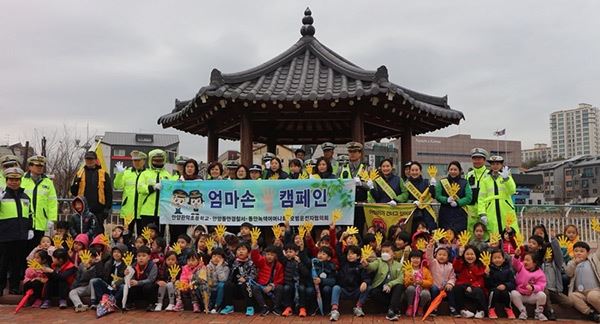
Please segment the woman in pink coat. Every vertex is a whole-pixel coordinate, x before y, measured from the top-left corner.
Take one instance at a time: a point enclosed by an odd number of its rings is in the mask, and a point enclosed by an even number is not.
[[[519,260],[518,256],[513,257],[512,264],[516,274],[515,281],[517,288],[510,293],[512,303],[518,308],[520,312],[519,319],[523,320],[527,320],[527,312],[524,304],[536,304],[535,315],[535,319],[542,321],[548,320],[543,313],[546,302],[546,296],[544,292],[546,284],[546,278],[544,272],[535,262],[535,255],[532,253],[528,253],[523,256],[523,261]]]

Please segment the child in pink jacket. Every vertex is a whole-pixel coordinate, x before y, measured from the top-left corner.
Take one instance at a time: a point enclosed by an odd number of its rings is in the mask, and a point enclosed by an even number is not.
[[[433,279],[433,285],[431,288],[431,296],[432,300],[442,291],[450,292],[454,286],[456,281],[456,275],[454,271],[453,265],[450,261],[450,253],[449,248],[443,247],[439,247],[434,251],[434,242],[432,238],[427,246],[426,254]],[[437,310],[433,311],[437,313]]]
[[[546,302],[546,296],[544,292],[546,284],[546,278],[544,272],[535,262],[535,255],[532,253],[526,253],[523,258],[523,262],[519,260],[518,255],[512,258],[512,264],[516,274],[515,281],[517,288],[510,293],[512,303],[518,308],[520,312],[519,319],[523,320],[527,320],[527,312],[524,303],[531,304],[536,304],[535,315],[535,319],[546,322],[547,318],[543,313]]]

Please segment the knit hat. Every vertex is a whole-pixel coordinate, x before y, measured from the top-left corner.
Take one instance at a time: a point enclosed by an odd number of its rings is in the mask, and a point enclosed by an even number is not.
[[[74,242],[78,242],[82,244],[85,247],[83,248],[87,248],[89,244],[89,238],[87,234],[79,234],[75,237]]]

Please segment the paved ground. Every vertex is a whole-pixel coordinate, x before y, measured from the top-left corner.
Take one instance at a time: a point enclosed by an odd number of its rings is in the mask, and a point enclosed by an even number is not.
[[[316,317],[300,318],[296,317],[284,318],[271,315],[264,317],[256,316],[249,318],[241,314],[234,314],[225,316],[213,315],[195,314],[187,311],[182,313],[150,313],[139,311],[132,311],[125,314],[115,313],[103,317],[101,321],[96,320],[94,312],[90,311],[83,313],[75,313],[72,309],[60,310],[56,308],[45,310],[27,308],[23,309],[17,314],[13,314],[14,306],[1,305],[0,310],[0,323],[42,323],[46,324],[61,323],[77,324],[82,323],[142,323],[147,324],[154,323],[169,324],[197,322],[204,323],[265,323],[296,323],[300,322],[323,323],[329,323],[328,318],[324,317]],[[501,323],[523,324],[538,322],[533,320],[527,321],[498,320],[494,321],[488,319],[482,320],[454,319],[449,317],[438,317],[426,321],[431,324],[454,323],[460,324]],[[349,315],[343,315],[339,323],[382,323],[387,322],[383,315],[373,315],[362,318],[354,318]],[[564,320],[555,323],[571,324],[590,323],[586,321]],[[422,321],[402,318],[396,323],[420,323]]]

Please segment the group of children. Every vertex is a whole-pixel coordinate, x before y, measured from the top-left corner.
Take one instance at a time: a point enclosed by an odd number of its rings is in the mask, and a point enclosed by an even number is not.
[[[496,318],[500,315],[515,319],[512,304],[518,312],[518,319],[528,319],[526,304],[534,304],[534,318],[539,320],[556,319],[551,303],[570,304],[596,322],[600,322],[600,253],[590,254],[589,244],[578,240],[578,229],[572,225],[566,227],[563,234],[551,238],[543,225],[536,226],[526,243],[521,234],[507,227],[501,235],[488,235],[485,225],[476,223],[470,236],[449,230],[430,233],[422,223],[412,236],[396,225],[386,233],[378,233],[372,226],[362,237],[354,227],[344,229],[333,224],[319,232],[308,223],[294,228],[287,222],[274,226],[272,243],[265,244],[265,235],[248,223],[242,223],[238,234],[227,233],[222,225],[211,231],[200,225],[189,234],[181,234],[171,246],[159,235],[158,227],[151,224],[135,238],[121,226],[114,227],[109,238],[101,234],[92,237],[86,232],[71,236],[68,223],[58,222],[56,237],[44,236],[28,257],[29,267],[24,278],[24,289],[31,292],[30,303],[32,307],[48,308],[55,297],[60,308],[66,308],[69,298],[77,312],[96,307],[104,295],[114,296],[119,308],[133,309],[137,300],[144,300],[148,311],[184,311],[185,300],[191,300],[192,311],[226,315],[234,312],[234,299],[242,299],[246,316],[274,314],[281,316],[327,314],[333,322],[340,318],[340,300],[352,300],[354,316],[364,316],[363,306],[369,299],[387,307],[387,320],[397,320],[401,315],[421,317],[437,297],[447,299],[452,316],[468,318]],[[82,301],[82,297],[89,297],[89,306]]]

